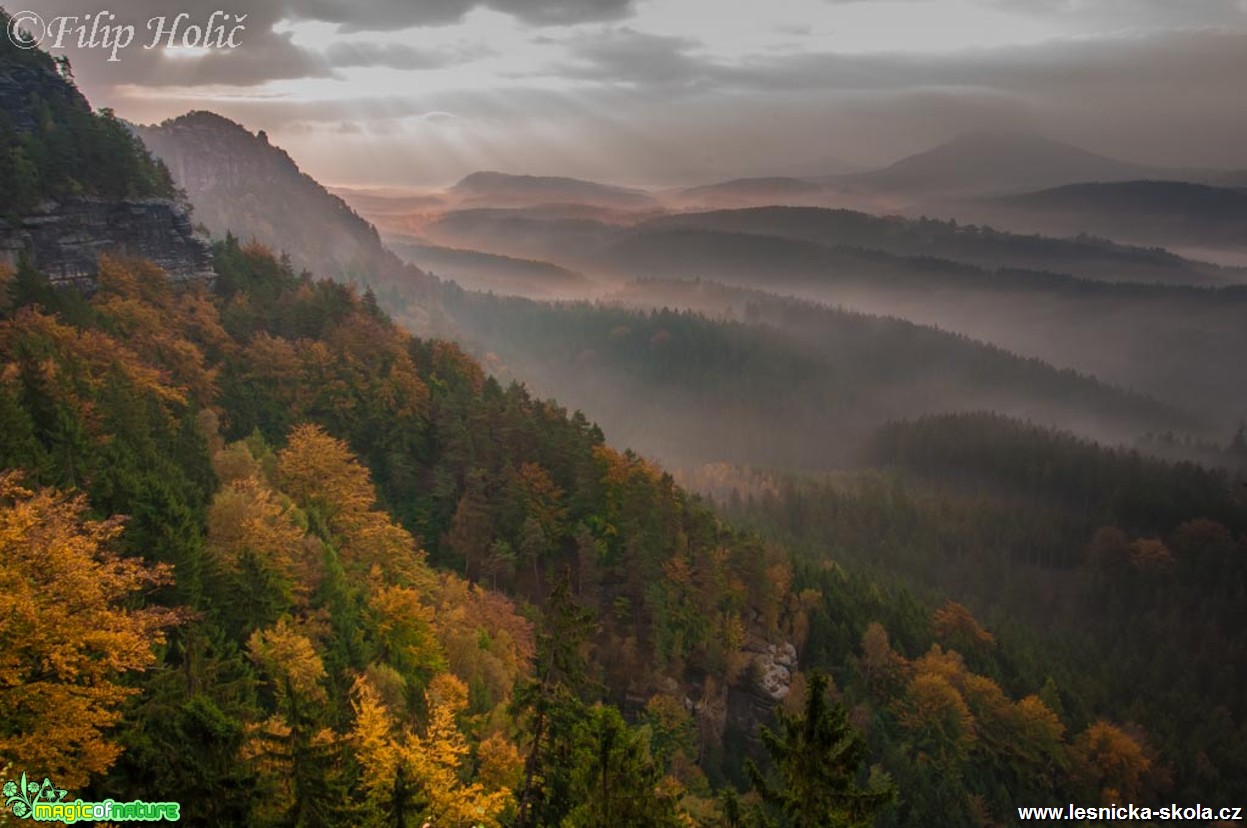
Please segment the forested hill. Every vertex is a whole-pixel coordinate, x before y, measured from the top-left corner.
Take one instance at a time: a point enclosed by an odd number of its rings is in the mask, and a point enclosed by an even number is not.
[[[176,194],[167,169],[149,155],[145,148],[108,109],[96,114],[75,87],[64,79],[69,65],[41,51],[20,49],[7,36],[0,38],[0,199],[0,222],[12,221],[49,199],[92,197],[112,200],[153,197],[169,198]]]
[[[848,569],[871,572],[881,583],[903,583],[923,592],[954,595],[976,612],[1001,643],[1012,639],[1010,658],[1032,659],[1041,651],[1056,694],[1042,697],[1073,719],[1092,698],[1128,713],[1130,721],[1145,728],[1150,747],[1174,762],[1152,760],[1144,774],[1173,774],[1167,783],[1174,798],[1240,798],[1247,773],[1247,697],[1241,677],[1247,669],[1247,487],[1247,437],[1241,428],[1225,453],[1228,470],[1216,471],[1183,462],[1166,462],[984,412],[925,417],[884,427],[874,442],[874,469],[817,476],[712,468],[689,482],[717,492],[731,517],[817,561],[830,552]],[[892,623],[888,627],[895,637],[904,626]]]
[[[767,766],[755,730],[776,708],[821,716],[802,701],[806,669],[831,670],[857,727],[870,727],[872,752],[848,777],[887,800],[883,770],[866,779],[865,763],[878,761],[900,784],[899,799],[879,824],[969,820],[983,808],[1003,817],[1018,803],[1098,796],[1105,786],[1143,796],[1163,791],[1170,760],[1154,752],[1144,731],[1114,724],[1111,708],[1086,695],[1063,721],[1039,651],[1020,658],[1006,639],[986,650],[965,608],[931,606],[727,527],[649,462],[608,448],[595,426],[514,386],[503,388],[450,343],[409,338],[347,286],[297,276],[267,253],[229,241],[218,249],[216,287],[175,286],[142,262],[105,262],[93,298],[47,290],[32,272],[10,275],[0,331],[0,465],[7,468],[0,523],[6,585],[32,585],[0,628],[13,684],[0,693],[3,757],[88,792],[129,797],[176,791],[188,821],[214,823],[380,825],[397,813],[459,825],[736,825],[732,815],[758,808],[740,761],[750,755]],[[83,660],[35,696],[30,689],[43,659],[70,653]],[[109,593],[74,591],[82,571],[108,576]],[[945,703],[966,709],[955,733],[940,730]],[[1035,729],[1035,742],[1020,746],[1005,736],[1015,725]],[[61,739],[59,712],[76,714],[75,741]],[[979,767],[971,777],[949,776],[947,761]],[[595,786],[605,772],[615,793],[602,805]],[[44,631],[16,646],[23,618]],[[933,765],[921,757],[953,746],[959,751]],[[68,597],[88,614],[56,615]],[[86,617],[110,637],[85,635]],[[602,821],[606,806],[629,817]],[[779,774],[768,785],[800,784]]]
[[[186,819],[218,823],[379,825],[385,814],[402,813],[462,825],[517,819],[517,798],[530,802],[530,824],[600,824],[578,760],[603,728],[632,764],[613,781],[638,810],[637,824],[674,824],[676,809],[714,808],[705,775],[740,774],[739,757],[722,752],[722,727],[748,733],[756,724],[751,651],[792,637],[788,565],[781,551],[730,531],[650,464],[606,447],[596,427],[514,387],[503,389],[449,343],[409,339],[343,285],[301,279],[267,254],[228,243],[219,251],[217,294],[175,287],[143,263],[105,262],[94,298],[40,290],[35,274],[13,276],[0,332],[4,382],[0,394],[0,462],[6,470],[2,526],[6,584],[53,583],[54,590],[29,594],[28,620],[69,598],[98,615],[71,615],[5,657],[16,682],[0,693],[4,757],[70,785],[135,796],[165,792],[184,801]],[[91,658],[124,647],[98,668],[78,667],[31,695],[40,658]],[[672,732],[652,747],[612,709],[585,705],[606,698]],[[68,584],[79,570],[109,575],[112,593],[78,594]],[[98,616],[116,638],[97,641],[76,624]],[[117,672],[146,670],[129,705]],[[123,616],[112,605],[143,589],[143,609]],[[59,714],[75,713],[75,741],[59,737]],[[6,614],[2,640],[13,645],[19,630]],[[72,687],[82,683],[99,693],[76,702]],[[89,521],[127,514],[126,527]],[[406,794],[393,788],[396,771],[409,780]],[[28,534],[31,521],[60,535]],[[541,782],[522,782],[526,760]],[[153,655],[144,638],[167,644]],[[686,580],[663,576],[673,566]]]
[[[1090,279],[1196,285],[1216,285],[1247,281],[1243,269],[1227,268],[1185,259],[1162,249],[1126,246],[1086,235],[1070,238],[1015,234],[983,226],[959,224],[955,221],[875,216],[852,210],[805,207],[760,207],[747,209],[713,211],[670,216],[648,221],[647,227],[679,227],[754,234],[884,251],[897,255],[927,257],[963,262],[989,268],[1053,271]]]
[[[678,467],[723,461],[777,468],[827,469],[859,461],[874,429],[889,419],[981,408],[1057,425],[1112,442],[1132,442],[1149,431],[1190,428],[1190,418],[1153,400],[955,334],[893,318],[872,316],[705,282],[643,282],[630,285],[618,297],[630,306],[584,303],[553,304],[447,289],[443,304],[457,332],[484,355],[493,371],[527,379],[536,387],[592,414],[612,438]]]

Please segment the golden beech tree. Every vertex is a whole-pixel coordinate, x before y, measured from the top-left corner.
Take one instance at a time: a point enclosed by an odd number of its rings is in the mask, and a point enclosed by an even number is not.
[[[365,824],[382,824],[404,808],[404,780],[400,773],[401,757],[395,738],[395,724],[379,693],[368,680],[361,676],[354,680],[352,706],[355,713],[355,721],[348,740],[361,770],[361,784],[366,811],[364,817]]]
[[[120,520],[86,521],[86,500],[47,490],[32,491],[22,487],[16,473],[0,474],[0,696],[0,760],[36,775],[48,775],[67,788],[84,786],[90,774],[106,771],[121,750],[106,738],[105,731],[119,720],[121,704],[137,690],[119,683],[123,672],[144,670],[154,663],[153,645],[163,644],[163,629],[177,620],[170,609],[132,607],[132,596],[146,589],[172,582],[170,567],[110,555],[107,545],[123,531]]]
[[[374,631],[384,660],[404,675],[419,674],[430,675],[445,668],[445,658],[432,629],[433,609],[423,604],[419,592],[408,587],[386,585],[381,582],[379,568],[374,568],[367,600],[367,616]]]
[[[499,593],[482,589],[451,573],[442,573],[435,594],[436,601],[432,624],[444,651],[450,671],[480,690],[473,702],[502,705],[509,700],[517,679],[531,672],[535,649],[533,624],[518,613],[512,601]]]
[[[329,698],[325,688],[326,670],[313,642],[284,618],[266,630],[253,632],[248,641],[249,654],[273,689],[280,710],[264,721],[248,723],[239,757],[256,773],[257,783],[264,794],[253,817],[255,824],[325,824],[309,816],[322,811],[327,768],[333,766],[340,739],[329,727],[316,727],[317,714]]]
[[[515,747],[494,736],[482,745],[481,772],[477,781],[466,785],[462,779],[471,753],[468,742],[456,721],[467,705],[467,687],[453,675],[444,673],[431,680],[427,693],[428,723],[422,736],[397,721],[371,682],[362,677],[356,680],[353,690],[354,726],[349,739],[361,768],[368,824],[395,824],[396,818],[422,810],[424,818],[436,825],[498,827],[500,815],[512,801],[512,792],[506,784],[518,775],[520,762]]]
[[[1074,742],[1074,755],[1086,778],[1100,789],[1102,801],[1119,803],[1143,800],[1152,763],[1143,744],[1123,728],[1101,718],[1090,725]]]
[[[949,600],[932,614],[932,625],[936,638],[947,643],[959,645],[968,648],[994,644],[994,636],[980,625],[968,608],[959,603]]]
[[[208,517],[208,548],[224,566],[235,570],[244,554],[251,553],[283,575],[294,577],[304,549],[304,530],[293,521],[292,507],[281,503],[277,495],[254,477],[233,481],[223,487],[214,498]]]
[[[189,333],[201,336],[211,345],[224,348],[227,338],[210,303],[186,297],[188,301],[182,302],[166,272],[147,260],[122,260],[105,255],[99,261],[99,288],[92,301],[93,306],[110,324],[111,329],[148,362],[164,369],[200,404],[209,404],[215,395],[217,369],[208,367],[203,352],[184,334]]]
[[[344,442],[331,436],[321,426],[304,424],[291,429],[287,446],[278,454],[281,488],[307,509],[318,511],[335,533],[343,533],[357,527],[371,510],[375,501],[375,495],[368,470],[357,461]]]
[[[913,750],[919,763],[931,763],[943,773],[952,776],[958,775],[975,742],[975,720],[963,698],[944,676],[934,672],[918,671],[911,681],[905,702],[900,706],[898,720],[911,735]]]
[[[28,359],[38,359],[37,370],[44,391],[51,397],[72,407],[93,433],[100,429],[100,418],[91,401],[113,377],[120,377],[136,392],[149,395],[159,403],[167,416],[187,402],[185,389],[172,383],[166,372],[147,363],[129,346],[99,330],[75,328],[52,316],[31,308],[22,308],[11,319],[0,322],[0,355],[25,354]]]
[[[278,472],[281,488],[301,506],[321,519],[339,546],[344,563],[366,574],[376,565],[390,578],[406,584],[427,585],[431,577],[422,552],[408,532],[393,522],[386,513],[375,509],[375,493],[368,469],[356,459],[344,442],[331,436],[320,426],[304,424],[292,428],[287,447],[278,453]]]
[[[867,627],[862,639],[862,658],[860,664],[862,673],[872,698],[885,700],[893,698],[900,694],[910,678],[911,668],[909,662],[892,648],[885,628],[879,622],[873,622]]]
[[[305,701],[324,702],[326,695],[323,684],[326,674],[323,663],[311,640],[292,627],[287,619],[282,619],[272,628],[252,633],[248,642],[248,649],[252,658],[270,680],[279,698],[293,697]]]
[[[411,766],[413,778],[422,789],[428,802],[428,815],[433,824],[456,825],[497,825],[496,819],[512,798],[509,790],[487,791],[481,782],[463,784],[461,775],[468,758],[469,750],[467,739],[458,727],[457,718],[467,707],[467,686],[452,674],[442,674],[433,679],[426,694],[429,711],[429,720],[424,735],[413,734],[404,744],[404,759]]]

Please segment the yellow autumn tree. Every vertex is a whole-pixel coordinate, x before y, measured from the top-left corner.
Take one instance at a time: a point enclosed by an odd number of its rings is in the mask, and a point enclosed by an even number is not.
[[[872,622],[864,632],[861,645],[862,649],[861,669],[870,693],[876,699],[889,699],[899,695],[909,678],[911,670],[909,662],[892,648],[885,628],[879,622]]]
[[[435,825],[456,826],[486,826],[494,828],[499,825],[497,818],[510,802],[512,796],[509,790],[487,790],[481,782],[464,783],[461,778],[469,756],[469,744],[457,725],[457,718],[467,707],[467,686],[452,674],[443,674],[433,679],[426,694],[429,711],[429,720],[424,735],[414,734],[403,745],[404,760],[411,768],[413,780],[421,789],[428,804],[427,819]]]
[[[505,705],[518,678],[531,673],[535,649],[533,624],[518,613],[513,602],[499,593],[483,589],[451,573],[442,573],[435,596],[435,610],[432,623],[452,673],[478,690],[473,702],[489,707]]]
[[[172,611],[156,608],[134,608],[132,598],[139,591],[172,581],[170,567],[110,555],[107,547],[122,531],[120,520],[98,521],[85,520],[86,500],[47,490],[33,491],[22,487],[16,473],[0,474],[0,657],[0,763],[50,777],[68,788],[84,786],[90,774],[106,771],[121,750],[105,733],[120,717],[121,704],[136,690],[119,682],[124,672],[145,670],[156,660],[151,648],[164,642],[163,629],[176,620]]]
[[[409,584],[428,584],[431,579],[423,554],[407,531],[394,523],[385,512],[375,509],[375,493],[368,469],[356,459],[344,442],[331,436],[320,426],[304,424],[292,428],[286,448],[278,453],[278,474],[281,488],[301,506],[320,519],[338,544],[344,563],[366,573],[377,565],[390,579]]]
[[[249,654],[274,691],[279,711],[264,721],[249,723],[240,755],[256,775],[259,788],[263,792],[252,814],[253,824],[309,824],[308,815],[323,810],[323,802],[317,801],[323,793],[324,767],[334,767],[339,738],[332,729],[315,726],[316,712],[329,699],[324,684],[327,675],[323,662],[312,641],[284,617],[270,628],[253,632],[248,640]]]
[[[365,796],[365,821],[369,824],[393,824],[397,814],[404,814],[417,802],[425,820],[438,826],[499,828],[499,818],[513,800],[510,788],[505,786],[519,773],[520,761],[515,747],[495,736],[482,744],[481,772],[476,782],[463,782],[470,758],[470,746],[457,721],[467,705],[467,685],[449,673],[433,678],[427,691],[428,723],[422,735],[399,722],[370,681],[362,677],[356,680],[353,690],[354,725],[349,739],[361,769],[361,783]]]
[[[361,812],[363,826],[379,825],[396,822],[395,812],[403,807],[403,780],[400,775],[401,757],[395,737],[395,723],[373,683],[360,675],[355,681],[352,690],[352,707],[355,714],[354,724],[348,740],[360,769],[360,780],[363,796]]]
[[[408,587],[384,585],[381,581],[379,568],[374,568],[367,600],[368,617],[380,648],[381,657],[404,676],[419,674],[427,676],[444,669],[446,661],[432,627],[434,612],[432,608],[424,605],[417,591]]]
[[[202,351],[186,334],[202,333],[201,324],[184,324],[183,302],[179,299],[166,272],[147,260],[122,260],[108,255],[100,257],[98,273],[99,288],[92,301],[93,307],[109,322],[110,328],[150,364],[160,366],[199,403],[208,404],[215,397],[217,369],[209,367]],[[197,323],[211,322],[202,314],[202,305],[189,301],[185,305],[197,307]],[[210,341],[220,346],[227,339],[217,323],[216,334]]]
[[[292,626],[285,618],[269,629],[252,633],[248,641],[248,649],[253,660],[269,679],[280,700],[288,701],[290,696],[305,701],[323,702],[326,698],[323,682],[326,676],[324,665],[311,640]]]
[[[289,435],[287,447],[278,453],[278,467],[281,488],[307,509],[314,510],[327,521],[334,532],[344,533],[357,527],[372,509],[375,495],[368,470],[358,462],[345,443],[331,436],[319,425],[303,424],[294,427]]]
[[[1100,789],[1102,801],[1117,803],[1139,801],[1143,798],[1146,779],[1152,764],[1142,743],[1121,727],[1101,719],[1093,723],[1074,741],[1074,754],[1087,780]]]
[[[939,772],[958,777],[975,743],[975,727],[974,716],[956,688],[937,672],[918,671],[910,682],[907,695],[899,707],[898,720],[909,733],[910,740],[909,747],[919,764],[932,764]]]
[[[941,607],[934,611],[932,618],[932,625],[936,638],[948,644],[960,647],[967,651],[994,643],[994,636],[982,627],[967,607],[950,599]]]
[[[244,555],[252,554],[263,564],[288,577],[295,577],[304,549],[304,530],[294,522],[291,505],[282,503],[276,494],[254,477],[232,481],[223,487],[214,498],[208,517],[208,549],[227,569],[237,569]]]

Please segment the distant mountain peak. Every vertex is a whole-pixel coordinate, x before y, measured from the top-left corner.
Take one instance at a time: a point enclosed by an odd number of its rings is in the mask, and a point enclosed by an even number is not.
[[[213,127],[239,130],[250,133],[245,127],[229,118],[208,110],[192,110],[184,114],[161,122],[160,126],[181,125],[209,126]]]
[[[1087,181],[1117,181],[1147,177],[1149,168],[1107,157],[1029,130],[1014,128],[984,128],[964,132],[934,147],[902,159],[878,171],[847,177],[854,183],[888,191],[909,191],[920,194],[935,192],[950,193],[1007,193],[1046,188]]]

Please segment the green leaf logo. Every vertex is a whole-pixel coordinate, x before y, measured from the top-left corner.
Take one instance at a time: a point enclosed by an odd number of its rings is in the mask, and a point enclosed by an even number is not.
[[[23,772],[20,781],[5,781],[2,790],[5,800],[4,804],[18,818],[28,818],[33,815],[35,802],[61,802],[68,791],[56,787],[49,778],[45,778],[42,783],[28,781],[27,774]]]

